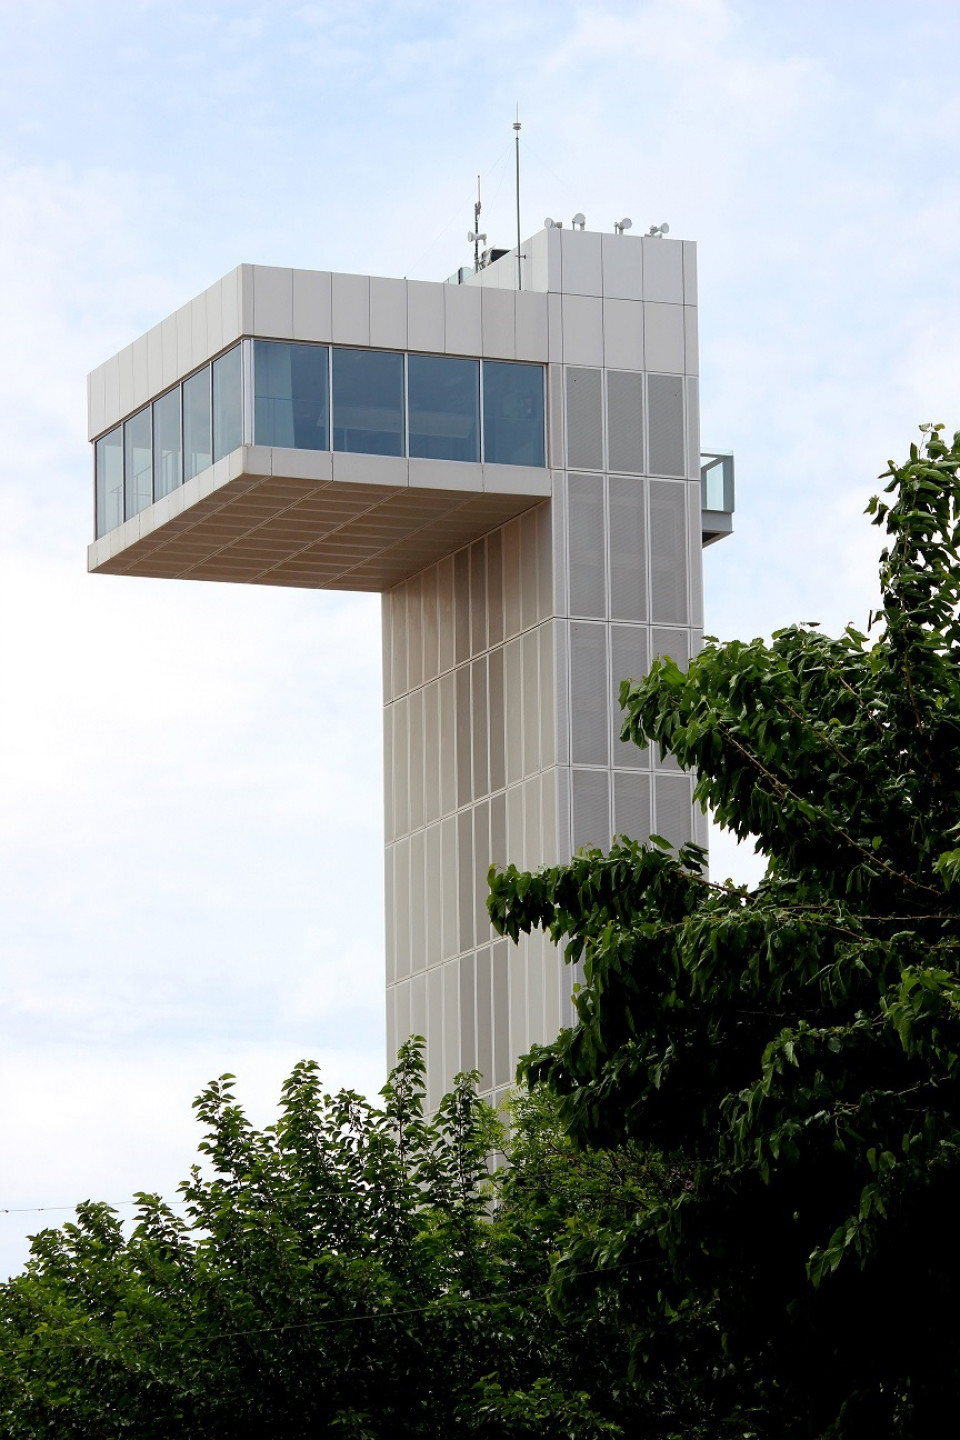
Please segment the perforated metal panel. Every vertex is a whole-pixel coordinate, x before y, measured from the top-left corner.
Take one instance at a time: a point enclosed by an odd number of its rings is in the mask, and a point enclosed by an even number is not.
[[[650,751],[639,747],[631,742],[622,742],[619,737],[623,717],[618,701],[620,683],[624,680],[640,681],[648,671],[648,635],[645,627],[614,625],[610,629],[611,657],[611,732],[612,760],[615,766],[633,769],[648,769],[650,764]]]
[[[439,823],[435,823],[426,830],[426,888],[427,906],[426,917],[427,927],[426,950],[426,963],[431,966],[438,964],[441,958],[441,922],[442,904],[441,881],[441,829]]]
[[[504,635],[509,637],[517,634],[521,627],[520,531],[519,521],[513,521],[502,529],[502,550],[504,613]]]
[[[531,630],[522,636],[523,752],[523,774],[528,775],[538,770],[540,765],[540,696],[539,673],[539,630]]]
[[[442,971],[438,966],[427,973],[427,1055],[433,1057],[433,1064],[428,1066],[428,1104],[431,1112],[438,1107],[445,1087],[442,1063],[443,996],[442,987]]]
[[[482,1077],[480,1088],[490,1087],[494,1083],[493,1064],[493,1037],[491,981],[491,953],[489,945],[478,951],[476,959],[476,1020],[478,1044],[477,1049],[477,1065]]]
[[[401,839],[395,847],[394,890],[396,905],[396,922],[395,937],[396,973],[399,978],[410,974],[410,872],[409,839]]]
[[[469,666],[462,666],[455,672],[456,696],[457,799],[458,806],[468,804],[472,797],[472,722]]]
[[[522,773],[523,760],[522,743],[522,652],[520,639],[509,641],[504,648],[504,703],[506,727],[506,780],[509,785],[518,780]]]
[[[487,616],[489,645],[494,646],[501,644],[503,639],[503,582],[502,559],[502,533],[499,529],[492,532],[487,538]]]
[[[448,672],[439,681],[440,701],[440,789],[441,814],[450,814],[456,807],[456,725],[455,702],[455,672]]]
[[[647,619],[645,520],[645,482],[616,476],[609,478],[610,576],[610,614],[613,619],[639,622]]]
[[[574,764],[606,765],[609,760],[608,728],[609,724],[607,667],[606,660],[606,626],[575,621],[570,627],[571,663],[571,757]]]
[[[421,576],[416,575],[407,582],[406,590],[408,665],[408,684],[411,689],[422,684],[422,621],[423,613]]]
[[[425,681],[434,679],[439,674],[438,643],[437,580],[437,566],[432,566],[423,572],[422,581],[423,607],[423,677]]]
[[[426,961],[426,886],[425,882],[426,866],[426,846],[425,831],[419,830],[410,837],[410,858],[411,972],[416,973],[424,968]]]
[[[460,1042],[459,961],[455,960],[443,966],[443,1072],[445,1078],[454,1076],[460,1068]]]
[[[645,840],[651,832],[651,778],[649,774],[616,772],[614,776],[614,833],[638,840]]]
[[[396,1030],[397,1048],[406,1042],[412,1033],[411,1024],[411,1005],[410,986],[407,982],[397,985],[395,992]]]
[[[442,953],[445,959],[455,955],[459,949],[459,903],[457,866],[456,818],[451,816],[441,822],[441,865],[442,887],[441,942]]]
[[[649,472],[655,475],[675,476],[681,479],[685,475],[684,452],[684,425],[683,380],[680,375],[651,375],[648,380]]]
[[[568,464],[569,468],[603,470],[603,424],[601,394],[602,372],[598,369],[568,367],[566,371],[567,415],[567,446]]]
[[[470,606],[469,551],[464,549],[456,552],[454,556],[455,624],[455,657],[457,665],[469,658],[470,648]]]
[[[568,540],[570,584],[570,614],[577,616],[603,618],[606,613],[606,596],[604,538],[603,483],[599,477],[583,475],[569,475],[569,518]]]
[[[476,1068],[475,999],[475,956],[472,954],[460,957],[460,1068],[465,1071]]]
[[[667,774],[658,774],[654,776],[655,792],[655,831],[676,847],[693,839],[693,816],[690,781],[685,775],[675,776]]]
[[[608,467],[610,471],[638,474],[644,472],[643,375],[627,372],[607,371]]]
[[[487,699],[487,664],[485,656],[472,663],[472,688],[471,709],[473,740],[473,779],[475,800],[489,793],[489,765]]]
[[[393,773],[394,781],[394,811],[395,833],[399,838],[409,831],[409,818],[408,701],[407,697],[403,697],[394,704],[394,743],[393,747],[394,761]]]
[[[457,816],[458,850],[459,927],[460,950],[472,948],[474,944],[474,880],[472,811],[463,809]]]
[[[493,1015],[494,1029],[494,1080],[497,1085],[509,1084],[513,1078],[513,1058],[510,1046],[509,1021],[509,985],[508,967],[511,959],[508,953],[508,942],[502,940],[493,945],[492,954]]]
[[[494,649],[489,654],[489,708],[490,726],[489,743],[490,787],[491,791],[501,790],[505,783],[505,737],[503,681],[503,649]]]
[[[554,611],[553,598],[552,517],[550,504],[544,504],[537,507],[533,512],[537,533],[538,561],[538,618],[542,620],[551,617]]]
[[[440,761],[439,738],[439,683],[434,680],[424,688],[423,696],[424,712],[424,794],[425,820],[430,823],[440,816]]]
[[[601,770],[576,770],[572,771],[573,799],[573,846],[575,851],[585,846],[598,846],[604,849],[609,847],[611,835],[609,796],[609,772]]]
[[[471,641],[472,654],[476,655],[483,652],[487,645],[487,595],[486,572],[486,545],[484,539],[479,539],[470,548]]]
[[[385,935],[386,977],[388,986],[396,980],[396,953],[395,934],[396,924],[394,870],[395,845],[386,845],[385,850]]]
[[[687,624],[687,569],[685,485],[651,481],[649,485],[651,585],[651,618],[654,622]]]
[[[449,669],[454,663],[455,637],[453,563],[452,556],[448,556],[437,565],[438,583],[437,587],[439,642],[439,665],[441,673]]]
[[[486,907],[487,885],[486,877],[491,861],[489,814],[489,801],[474,806],[474,861],[475,943],[479,945],[491,938],[491,925]]]
[[[689,640],[687,631],[678,629],[669,629],[656,627],[651,630],[651,656],[670,656],[682,669],[688,662]]]
[[[391,625],[392,631],[392,669],[393,693],[398,696],[406,692],[407,688],[406,617],[406,606],[404,589],[401,585],[390,592]]]
[[[424,824],[424,737],[423,714],[423,689],[416,689],[409,695],[409,777],[410,829],[415,830]]]
[[[412,1034],[416,1034],[426,1037],[427,1027],[427,1011],[426,976],[422,973],[413,977],[410,986],[411,1008],[410,1025]]]

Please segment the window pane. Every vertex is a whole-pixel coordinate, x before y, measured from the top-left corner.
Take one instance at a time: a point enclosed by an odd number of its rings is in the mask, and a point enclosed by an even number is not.
[[[484,361],[484,461],[492,463],[538,466],[545,465],[544,427],[543,366],[517,363]]]
[[[189,480],[212,464],[211,423],[210,368],[208,366],[183,383],[183,402],[184,481]]]
[[[123,462],[122,429],[118,426],[96,442],[96,535],[100,537],[122,523],[122,480]]]
[[[153,406],[153,432],[154,496],[158,499],[170,493],[181,484],[181,443],[180,392],[177,387],[158,399]]]
[[[323,346],[256,341],[254,350],[255,440],[257,444],[324,450],[329,448],[328,423],[328,349]]]
[[[218,460],[242,445],[242,406],[241,351],[238,344],[213,363],[213,401],[214,459]]]
[[[400,456],[404,454],[403,389],[403,355],[395,353],[344,349],[335,349],[333,353],[333,422],[334,450]]]
[[[408,387],[410,455],[414,457],[450,460],[479,461],[479,364],[476,360],[410,355],[408,359]]]
[[[151,413],[148,407],[139,412],[124,423],[125,518],[129,519],[152,503]]]

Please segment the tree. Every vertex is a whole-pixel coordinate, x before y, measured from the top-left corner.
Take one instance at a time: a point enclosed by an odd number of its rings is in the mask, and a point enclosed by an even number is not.
[[[542,925],[584,967],[575,1026],[525,1060],[526,1079],[556,1094],[564,1127],[580,1146],[612,1150],[629,1142],[665,1154],[689,1180],[601,1239],[570,1246],[566,1263],[578,1270],[635,1263],[633,1314],[647,1316],[637,1334],[682,1325],[696,1312],[700,1358],[695,1381],[722,1434],[724,1418],[754,1414],[739,1434],[928,1437],[938,1432],[960,1395],[960,1226],[960,918],[954,885],[960,873],[960,432],[948,444],[939,425],[884,475],[888,500],[872,499],[867,510],[889,536],[880,561],[881,607],[866,628],[830,638],[810,624],[780,630],[770,643],[708,643],[686,671],[664,658],[641,683],[622,686],[623,735],[697,770],[696,798],[738,837],[752,835],[769,865],[755,890],[707,879],[702,850],[622,841],[532,876],[510,869],[491,878],[490,916],[506,936]]]
[[[235,1099],[230,1075],[208,1086],[195,1104],[205,1131],[201,1161],[181,1188],[184,1214],[143,1193],[130,1232],[107,1205],[84,1203],[75,1222],[37,1235],[25,1272],[0,1288],[0,1432],[11,1440],[83,1440],[130,1435],[140,1440],[281,1440],[320,1436],[391,1437],[588,1437],[629,1434],[663,1411],[664,1384],[636,1385],[629,1380],[630,1337],[615,1295],[559,1317],[548,1301],[552,1257],[570,1234],[594,1235],[627,1216],[664,1184],[657,1164],[627,1149],[615,1157],[580,1156],[558,1130],[545,1101],[525,1101],[515,1118],[514,1165],[489,1171],[489,1157],[505,1140],[494,1114],[476,1098],[472,1076],[460,1077],[432,1122],[423,1117],[423,1064],[418,1042],[405,1045],[378,1107],[349,1092],[326,1095],[313,1062],[298,1064],[284,1088],[280,1119],[263,1132],[252,1128]]]

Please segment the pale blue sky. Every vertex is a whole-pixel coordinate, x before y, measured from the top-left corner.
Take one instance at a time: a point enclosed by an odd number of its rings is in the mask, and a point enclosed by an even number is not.
[[[951,61],[960,46],[960,9],[953,3],[746,4],[736,0],[664,0],[631,4],[352,4],[0,3],[0,420],[2,428],[0,946],[4,970],[0,1207],[66,1203],[89,1194],[120,1201],[137,1188],[171,1189],[193,1154],[189,1100],[214,1072],[235,1069],[258,1118],[266,1120],[283,1075],[299,1055],[316,1054],[331,1082],[375,1088],[382,1069],[378,602],[373,598],[87,577],[83,559],[91,521],[83,388],[86,371],[241,260],[440,279],[465,261],[476,172],[482,171],[490,239],[512,236],[511,118],[522,106],[524,231],[583,209],[590,227],[607,230],[623,213],[699,242],[704,438],[738,455],[737,537],[707,553],[707,627],[725,636],[756,634],[803,617],[836,628],[869,609],[878,537],[859,515],[887,456],[904,452],[920,420],[960,425],[958,290],[960,99]],[[0,1270],[21,1263],[24,1236],[43,1216],[0,1216]],[[718,868],[752,874],[750,862],[718,844]]]

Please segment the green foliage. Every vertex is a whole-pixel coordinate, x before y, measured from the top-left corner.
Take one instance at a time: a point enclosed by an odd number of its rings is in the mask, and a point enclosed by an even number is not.
[[[666,1156],[686,1181],[596,1240],[596,1265],[636,1262],[643,1305],[632,1316],[642,1332],[660,1296],[662,1327],[686,1326],[691,1383],[720,1422],[749,1401],[740,1434],[925,1437],[937,1433],[960,1388],[960,1330],[954,1298],[960,1277],[960,914],[955,883],[960,870],[960,434],[947,444],[937,426],[903,466],[890,465],[885,499],[872,499],[867,511],[889,536],[880,561],[881,607],[867,628],[830,639],[808,624],[780,630],[770,643],[709,643],[686,671],[664,658],[639,685],[621,687],[625,736],[697,771],[696,798],[737,836],[753,836],[769,867],[756,890],[708,881],[702,851],[625,841],[532,876],[511,869],[491,877],[490,916],[506,936],[541,926],[584,967],[575,1027],[525,1059],[525,1076],[558,1096],[563,1124],[579,1145],[610,1150],[632,1143]]]
[[[230,1075],[208,1086],[195,1104],[204,1132],[200,1163],[181,1188],[182,1216],[153,1195],[140,1195],[132,1229],[105,1205],[80,1205],[76,1222],[35,1236],[26,1272],[0,1288],[0,1433],[12,1440],[135,1436],[139,1440],[228,1440],[340,1436],[358,1440],[390,1440],[394,1437],[585,1437],[632,1433],[636,1419],[657,1411],[661,1392],[629,1383],[630,1335],[615,1304],[604,1297],[562,1314],[551,1304],[549,1287],[554,1258],[569,1238],[624,1217],[661,1183],[656,1167],[630,1157],[584,1159],[560,1132],[548,1104],[524,1101],[513,1122],[518,1163],[490,1170],[490,1158],[506,1143],[501,1125],[476,1095],[472,1076],[460,1077],[432,1120],[423,1119],[423,1064],[418,1041],[405,1045],[378,1107],[349,1092],[327,1096],[312,1062],[298,1065],[284,1087],[280,1119],[265,1131],[253,1129],[236,1100]]]

